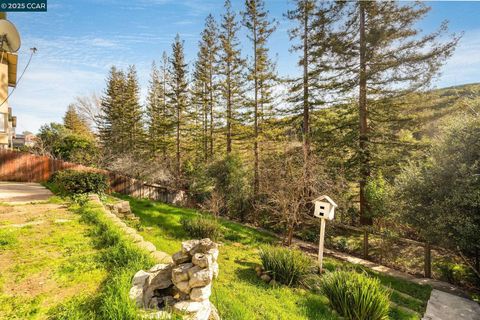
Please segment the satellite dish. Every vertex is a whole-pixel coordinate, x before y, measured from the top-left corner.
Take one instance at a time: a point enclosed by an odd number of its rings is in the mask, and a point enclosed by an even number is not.
[[[21,45],[20,36],[16,28],[10,21],[6,20],[0,20],[0,51],[5,51],[13,53],[18,51]]]

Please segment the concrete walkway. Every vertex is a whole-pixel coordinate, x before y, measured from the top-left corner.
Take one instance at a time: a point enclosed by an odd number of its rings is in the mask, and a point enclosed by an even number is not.
[[[22,204],[34,202],[45,201],[49,199],[53,194],[47,189],[41,185],[37,183],[30,183],[8,182],[0,182],[0,202],[11,204]]]
[[[423,320],[480,320],[480,305],[473,301],[434,289],[431,294]]]
[[[429,278],[419,278],[404,272],[399,271],[376,263],[341,252],[334,250],[324,249],[325,254],[344,261],[354,264],[361,265],[377,272],[423,285],[429,285],[433,288],[442,291],[458,296],[466,298],[469,296],[461,289],[452,284]],[[294,239],[293,243],[303,250],[316,255],[318,251],[318,246],[314,244],[297,239]]]

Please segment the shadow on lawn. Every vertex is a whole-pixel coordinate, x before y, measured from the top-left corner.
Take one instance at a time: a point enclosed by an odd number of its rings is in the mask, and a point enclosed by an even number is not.
[[[305,308],[307,318],[311,320],[323,319],[326,320],[335,320],[339,318],[333,315],[331,310],[328,306],[328,299],[318,294],[319,295],[306,295],[305,298],[298,302],[303,306],[304,310]]]
[[[240,280],[246,282],[250,284],[258,287],[265,288],[265,289],[269,287],[269,285],[262,281],[257,275],[254,269],[255,264],[252,263],[253,266],[246,268],[239,268],[235,270],[236,277]],[[246,263],[244,264],[248,264],[250,263]]]
[[[193,217],[195,214],[194,210],[179,208],[148,200],[140,199],[136,199],[126,196],[120,195],[116,195],[117,197],[130,202],[133,213],[141,219],[141,223],[143,227],[148,227],[152,226],[160,228],[162,234],[174,239],[179,239],[179,240],[187,238],[187,236],[180,223],[181,217]]]
[[[302,306],[305,311],[306,319],[315,320],[321,319],[324,320],[330,320],[339,319],[334,315],[332,315],[332,311],[328,306],[328,299],[322,295],[311,292],[310,294],[305,294],[298,300],[297,304]],[[277,285],[274,287],[262,281],[257,275],[254,269],[257,264],[249,262],[239,261],[238,264],[248,266],[248,268],[240,268],[235,270],[236,277],[240,280],[243,281],[260,289],[267,290],[274,290],[283,287],[283,285]]]

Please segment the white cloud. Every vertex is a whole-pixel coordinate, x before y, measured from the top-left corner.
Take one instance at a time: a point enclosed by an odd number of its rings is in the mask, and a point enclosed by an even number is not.
[[[453,55],[442,69],[442,74],[437,82],[437,87],[442,87],[451,86],[480,81],[478,69],[480,71],[480,30],[471,30],[465,33]]]
[[[50,122],[60,122],[68,104],[73,101],[75,96],[86,94],[97,88],[102,88],[105,74],[102,72],[85,71],[81,69],[64,65],[55,65],[42,63],[36,64],[33,63],[31,69],[29,69],[13,94],[9,100],[9,104],[13,107],[14,114],[18,117],[18,132],[26,130],[36,132],[41,125]]]

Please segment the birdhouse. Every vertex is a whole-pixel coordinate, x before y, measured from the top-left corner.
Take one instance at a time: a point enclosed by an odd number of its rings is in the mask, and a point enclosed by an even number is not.
[[[317,198],[313,201],[315,205],[314,216],[320,218],[324,219],[333,220],[334,218],[334,210],[338,207],[336,203],[329,197],[325,195],[324,195]]]

